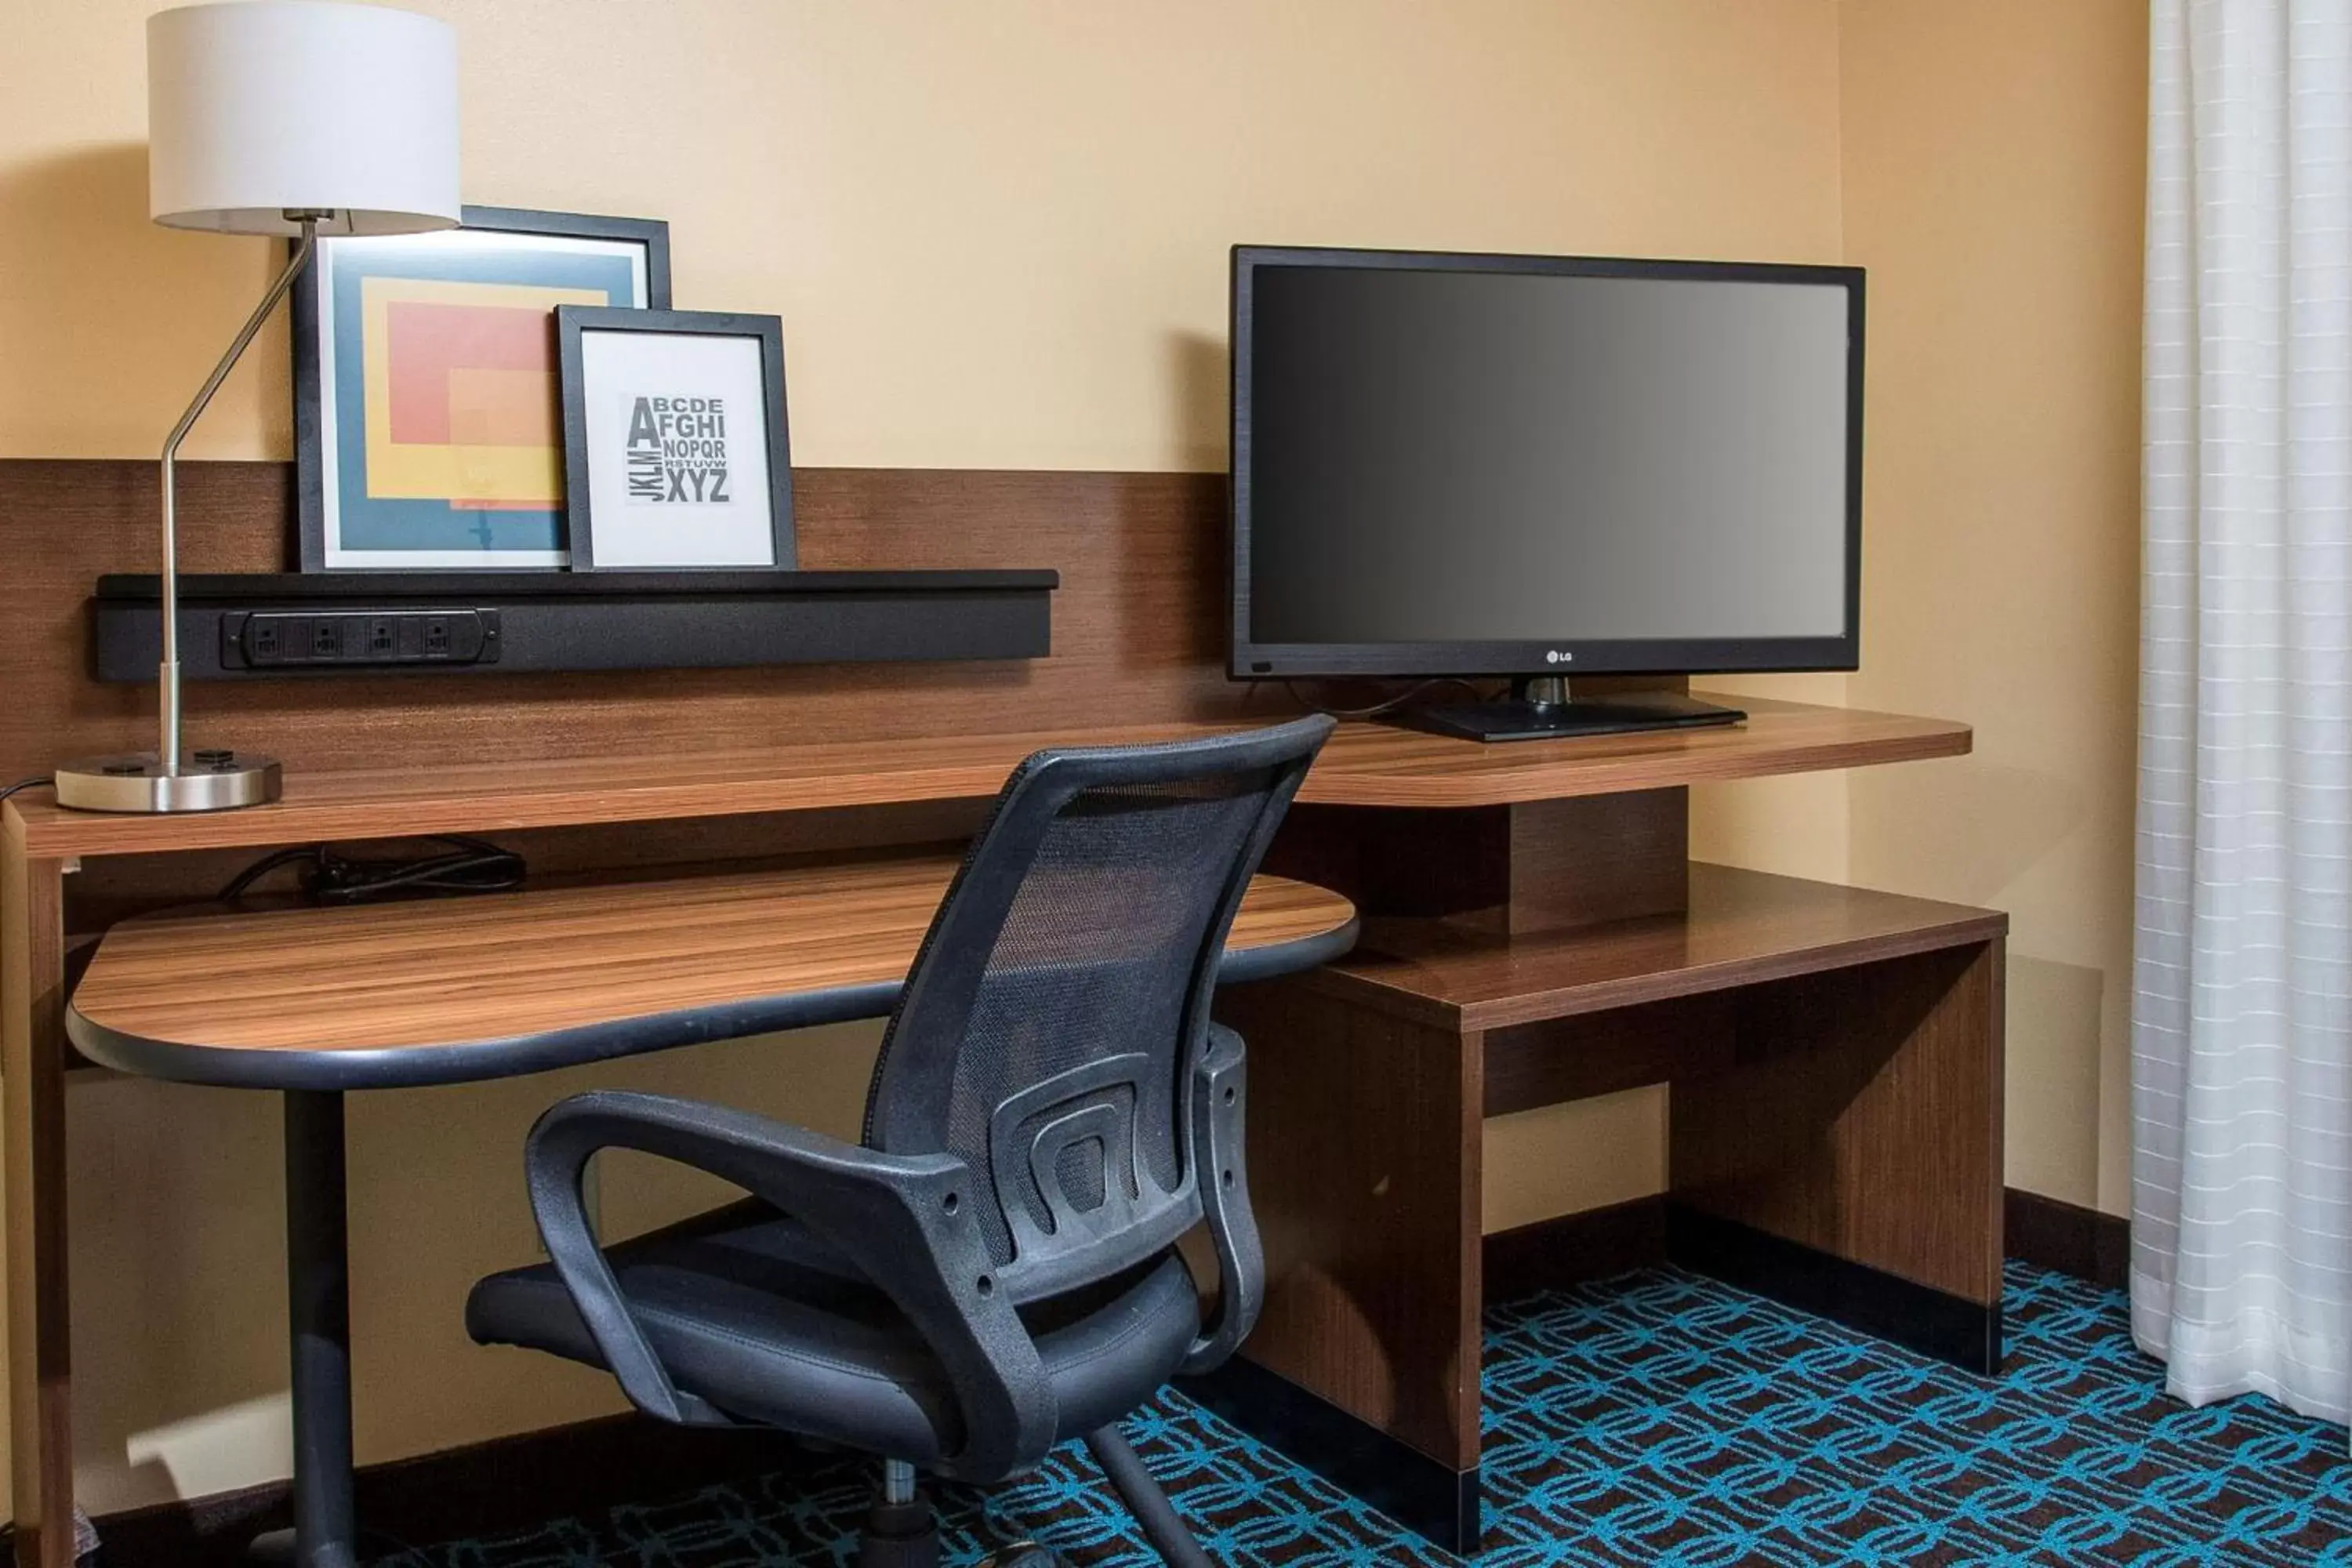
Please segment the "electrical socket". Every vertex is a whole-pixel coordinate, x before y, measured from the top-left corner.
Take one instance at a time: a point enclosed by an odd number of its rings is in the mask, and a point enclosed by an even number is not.
[[[392,609],[341,612],[265,610],[224,614],[221,622],[225,667],[259,668],[497,663],[501,651],[500,611],[493,609]]]

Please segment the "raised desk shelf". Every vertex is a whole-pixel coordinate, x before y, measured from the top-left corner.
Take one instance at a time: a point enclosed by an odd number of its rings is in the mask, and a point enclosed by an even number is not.
[[[1345,725],[1328,745],[1298,797],[1300,802],[1391,808],[1462,808],[1595,796],[1766,776],[1962,755],[1971,749],[1969,726],[1946,721],[1746,697],[1694,692],[1700,699],[1746,710],[1748,720],[1737,726],[1484,744],[1369,722]]]
[[[2007,917],[1998,912],[1728,867],[1693,862],[1688,868],[1688,910],[1554,931],[1489,932],[1444,920],[1371,919],[1355,952],[1303,983],[1346,995],[1396,1016],[1457,1030],[1486,1030],[1720,991],[1996,939],[2006,931]]]
[[[1229,731],[1235,724],[1191,724],[872,741],[650,757],[613,756],[459,764],[428,771],[332,772],[289,766],[282,802],[245,811],[172,817],[115,817],[61,810],[44,797],[19,796],[5,808],[23,820],[26,854],[39,858],[174,851],[441,833],[464,833],[990,797],[1020,760],[1039,748],[1171,740]],[[1739,698],[1751,715],[1741,727],[1486,745],[1372,724],[1344,724],[1326,747],[1297,797],[1301,802],[1349,806],[1459,808],[1653,790],[1701,783],[1964,754],[1971,744],[1969,727],[1942,721]]]
[[[150,919],[121,923],[105,937],[75,994],[67,1026],[77,1046],[103,1064],[181,1081],[282,1089],[376,1089],[467,1080],[888,1013],[962,857],[959,852],[912,854],[725,874],[551,888],[480,897]],[[1307,884],[1261,876],[1246,893],[1228,941],[1223,977],[1237,982],[1338,956],[1353,938],[1354,910],[1346,900]]]
[[[800,664],[1045,658],[1051,652],[1051,597],[1060,580],[1051,569],[943,571],[405,572],[188,575],[181,578],[178,619],[184,679],[195,681],[762,667]],[[101,576],[89,603],[93,674],[102,682],[152,682],[160,655],[160,580],[152,574]],[[395,647],[403,623],[415,628],[437,613],[486,629],[478,653],[457,658],[362,658],[355,646],[377,626]],[[309,637],[319,621],[331,623],[334,654],[257,661],[247,626],[254,616],[268,616],[283,637]]]

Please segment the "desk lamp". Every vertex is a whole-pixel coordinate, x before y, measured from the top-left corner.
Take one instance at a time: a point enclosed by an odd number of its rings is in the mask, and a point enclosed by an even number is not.
[[[159,748],[153,752],[83,760],[55,770],[57,799],[67,807],[127,813],[183,813],[251,805],[278,798],[282,773],[277,760],[226,749],[182,750],[173,461],[182,441],[307,262],[319,235],[389,235],[451,227],[460,220],[457,61],[454,30],[441,21],[392,8],[311,0],[245,0],[163,11],[148,19],[151,217],[165,226],[296,239],[289,261],[165,440],[161,456],[162,586]]]

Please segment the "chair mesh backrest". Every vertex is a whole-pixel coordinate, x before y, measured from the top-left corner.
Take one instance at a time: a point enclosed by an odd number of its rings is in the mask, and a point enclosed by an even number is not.
[[[1190,1162],[1189,1080],[1205,1037],[1215,971],[1234,908],[1330,721],[1316,719],[1255,733],[1167,746],[1040,752],[1017,768],[934,922],[886,1037],[868,1100],[866,1142],[888,1152],[952,1152],[973,1170],[979,1212],[1005,1287],[1022,1300],[1076,1288],[1153,1255],[1200,1217]]]

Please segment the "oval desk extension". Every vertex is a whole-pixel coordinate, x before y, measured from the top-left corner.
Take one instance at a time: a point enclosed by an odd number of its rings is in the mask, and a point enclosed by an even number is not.
[[[509,1076],[672,1047],[888,1014],[961,858],[936,853],[681,879],[544,888],[509,894],[328,909],[302,908],[125,921],[106,934],[71,1000],[66,1032],[84,1055],[109,1068],[177,1081],[264,1089],[337,1090],[417,1087]],[[1221,978],[1238,983],[1307,969],[1344,954],[1355,942],[1357,917],[1349,900],[1311,884],[1260,875],[1246,894],[1229,939]]]

